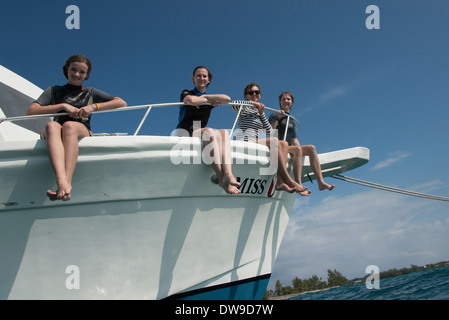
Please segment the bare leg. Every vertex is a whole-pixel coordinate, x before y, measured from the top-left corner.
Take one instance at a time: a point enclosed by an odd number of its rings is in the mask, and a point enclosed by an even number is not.
[[[292,193],[296,191],[295,189],[288,186],[284,181],[282,177],[278,171],[277,175],[277,179],[275,187],[276,190],[281,191],[286,191],[290,193]]]
[[[277,171],[278,177],[277,182],[275,186],[276,190],[282,190],[290,192],[292,190],[298,193],[304,191],[302,187],[291,178],[288,172],[286,167],[288,151],[288,145],[285,141],[279,140],[276,138],[269,138],[265,139],[261,139],[257,140],[257,143],[264,144],[268,146],[271,150],[270,155],[272,151],[275,155],[277,149],[277,162],[278,160]]]
[[[47,190],[47,195],[51,200],[55,200],[62,199],[66,194],[70,195],[70,188],[68,183],[66,174],[65,169],[65,154],[64,147],[61,136],[62,132],[62,127],[59,123],[55,122],[48,122],[46,128],[46,134],[48,154],[55,173],[57,185],[57,192],[52,192],[51,190]]]
[[[292,160],[292,164],[295,182],[296,181],[299,185],[301,189],[302,190],[298,193],[303,196],[309,196],[311,192],[311,190],[307,191],[307,187],[303,186],[302,183],[302,151],[300,147],[296,146],[289,146],[288,148],[288,152],[291,156]]]
[[[219,185],[229,194],[237,194],[241,192],[237,187],[240,185],[232,174],[230,156],[230,147],[229,136],[220,131],[215,131],[209,128],[201,128],[202,138],[205,144],[203,151],[206,156],[209,151],[211,158],[206,157],[206,159],[203,157],[204,162],[211,165],[217,176]],[[226,143],[226,137],[228,141]]]
[[[55,172],[56,180],[58,186],[56,192],[47,189],[47,196],[52,200],[62,200],[66,201],[71,199],[71,182],[75,168],[78,156],[78,139],[89,135],[89,133],[85,126],[76,122],[67,122],[62,126],[56,122],[49,122],[46,127],[47,141],[47,145],[49,157]]]
[[[65,154],[65,169],[68,182],[71,190],[71,185],[73,176],[77,162],[78,157],[79,153],[79,139],[85,137],[89,136],[89,132],[85,126],[81,124],[76,122],[71,121],[64,123],[62,130],[62,139],[64,144]]]
[[[195,133],[191,136],[196,137],[200,137],[204,143],[203,153],[202,158],[205,163],[210,165],[215,172],[220,182],[223,175],[221,164],[221,159],[220,150],[217,143],[216,139],[215,134],[212,129],[208,128],[203,128],[193,132]],[[207,152],[210,152],[210,157],[205,157],[207,154]]]
[[[319,160],[318,155],[314,146],[312,145],[305,145],[301,146],[302,151],[305,156],[309,156],[311,168],[315,175],[318,185],[320,191],[321,191],[326,189],[331,190],[336,186],[334,184],[330,185],[324,181],[321,170],[321,166]]]
[[[284,165],[280,166],[281,172],[285,182],[289,187],[294,188],[294,191],[300,194],[301,195],[305,196],[310,194],[310,191],[306,191],[307,188],[298,183],[292,179],[291,178],[288,172],[286,167],[288,159],[288,153],[289,147],[287,142],[282,140],[279,141],[280,155],[283,155],[281,156],[279,161]]]
[[[232,168],[231,161],[232,163],[231,148],[229,134],[226,129],[216,130],[216,136],[220,137],[221,143],[221,156],[222,170],[223,176],[221,181],[223,185],[222,187],[227,186],[232,192],[230,193],[241,193],[236,187],[240,187],[240,183],[238,183],[234,176],[232,172]]]

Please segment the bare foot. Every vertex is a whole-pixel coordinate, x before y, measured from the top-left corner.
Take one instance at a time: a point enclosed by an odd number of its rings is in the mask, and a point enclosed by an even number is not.
[[[219,185],[229,194],[239,194],[240,192],[241,191],[237,188],[240,187],[240,183],[236,181],[235,177],[231,175],[232,176],[226,176],[224,177]]]
[[[57,196],[56,192],[50,191],[52,190],[47,190],[47,193],[46,191],[48,198],[52,201],[53,201],[57,200]]]
[[[240,192],[240,190],[236,187],[229,184],[227,185],[221,185],[221,187],[227,192],[225,193],[232,194],[239,194]]]
[[[230,185],[236,187],[240,187],[241,184],[238,182],[237,181],[233,175],[231,174],[232,175],[224,176],[223,176],[221,185]]]
[[[276,183],[275,189],[279,191],[286,191],[290,193],[292,193],[296,191],[295,188],[293,188],[289,187],[286,183],[282,182],[283,183]]]
[[[336,186],[334,184],[330,185],[324,182],[322,183],[320,183],[319,186],[319,190],[322,191],[326,189],[329,190],[334,190],[332,189]]]
[[[58,189],[54,192],[50,190],[47,190],[47,194],[48,198],[52,201],[58,200],[67,201],[71,199],[71,187],[68,183],[64,182],[59,182],[58,185]]]
[[[71,193],[66,193],[62,196],[61,200],[64,201],[69,201],[71,198]]]
[[[293,193],[295,190],[295,186],[289,186],[284,180],[280,174],[278,174],[277,177],[275,188],[276,190],[281,191],[288,191],[286,192]]]
[[[294,181],[294,184],[296,192],[300,193],[306,191],[308,188],[304,186],[300,183],[298,183]]]
[[[59,189],[58,192],[54,192],[50,190],[47,190],[47,194],[48,198],[52,201],[60,200],[65,201],[67,201],[71,199],[71,195],[70,192],[64,191],[63,190],[60,194]]]
[[[307,187],[304,187],[302,184],[298,183],[292,179],[289,180],[284,182],[290,187],[288,188],[292,188],[294,192],[296,192],[301,195],[304,196],[308,196],[311,192],[312,191],[307,191]]]
[[[238,182],[237,181],[233,175],[229,175],[228,177],[224,177],[223,180],[225,182],[229,182],[232,186],[239,187],[242,185]]]
[[[302,196],[308,196],[312,193],[310,192],[312,191],[308,190],[309,191],[305,190],[301,192],[297,192]]]
[[[64,182],[59,184],[58,183],[57,198],[60,200],[67,201],[71,199],[71,186],[67,183]]]

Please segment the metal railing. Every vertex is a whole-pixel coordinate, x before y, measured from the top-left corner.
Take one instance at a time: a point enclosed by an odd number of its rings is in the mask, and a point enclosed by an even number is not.
[[[132,106],[105,110],[93,112],[92,114],[96,114],[127,111],[143,109],[147,109],[140,122],[136,130],[133,135],[136,136],[139,132],[148,116],[150,111],[154,108],[167,107],[187,105],[182,102],[177,102],[175,103],[167,103],[153,104]],[[54,113],[52,114],[41,114],[37,115],[21,116],[0,118],[0,124],[4,122],[10,122],[30,120],[40,119],[50,117],[69,115],[68,113]],[[253,103],[249,102],[229,103],[224,106],[253,106]],[[230,134],[231,138],[235,128],[242,109],[240,107],[233,124]],[[290,115],[286,114],[287,118],[286,128],[288,128],[289,122],[292,118],[297,124],[296,130],[298,130],[300,126],[299,121]],[[269,107],[265,107],[265,109],[275,112],[280,113],[280,109],[274,109]],[[285,130],[284,141],[286,138],[287,130]]]

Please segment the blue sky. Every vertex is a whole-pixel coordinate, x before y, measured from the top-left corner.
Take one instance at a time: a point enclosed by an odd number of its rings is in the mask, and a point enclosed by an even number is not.
[[[226,93],[233,99],[241,99],[244,86],[252,80],[261,86],[263,103],[277,109],[277,97],[284,90],[291,91],[296,98],[292,113],[302,123],[298,138],[302,144],[315,144],[319,153],[357,146],[365,146],[371,150],[370,163],[346,175],[378,183],[448,197],[449,172],[446,168],[449,151],[447,123],[449,118],[449,41],[449,2],[445,0],[369,0],[295,0],[157,1],[48,1],[36,2],[17,0],[4,3],[0,12],[1,38],[0,63],[44,89],[53,84],[63,84],[62,66],[67,58],[74,53],[83,53],[91,59],[93,66],[91,77],[85,84],[122,97],[131,105],[178,101],[181,90],[192,87],[191,72],[196,65],[207,65],[215,76],[208,89],[208,93]],[[274,269],[270,288],[278,278],[286,286],[295,276],[306,278],[314,274],[326,278],[328,268],[337,269],[349,278],[363,276],[368,265],[377,264],[381,271],[391,268],[448,260],[449,204],[445,202],[414,198],[370,189],[327,178],[338,186],[331,192],[319,192],[315,184],[309,185],[313,194],[308,198],[298,198]],[[93,120],[94,132],[134,132],[144,111],[135,111],[127,115],[120,114],[99,115]],[[178,109],[156,109],[142,129],[141,134],[169,135],[176,125]],[[224,107],[215,110],[208,124],[216,128],[231,128],[234,114]],[[80,30],[66,29],[66,7],[73,4],[80,8]],[[364,22],[370,15],[364,12],[369,5],[377,5],[380,11],[380,29],[368,30]]]

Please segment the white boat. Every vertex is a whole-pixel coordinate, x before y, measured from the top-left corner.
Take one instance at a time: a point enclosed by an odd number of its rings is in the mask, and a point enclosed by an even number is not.
[[[260,174],[260,167],[267,167],[269,151],[265,146],[232,140],[233,173],[242,182],[241,195],[229,195],[210,181],[212,170],[207,164],[194,164],[201,151],[201,144],[198,138],[135,135],[117,136],[97,136],[81,139],[80,153],[74,178],[72,199],[66,202],[49,200],[44,191],[55,188],[54,174],[48,159],[45,141],[38,139],[43,123],[31,125],[33,121],[18,121],[32,101],[43,91],[0,65],[0,201],[0,299],[262,299],[297,195],[273,190],[273,176]],[[319,155],[326,176],[351,170],[366,163],[369,158],[369,149],[358,147]],[[189,159],[191,163],[174,164],[173,154]],[[306,161],[304,173],[311,171]]]

